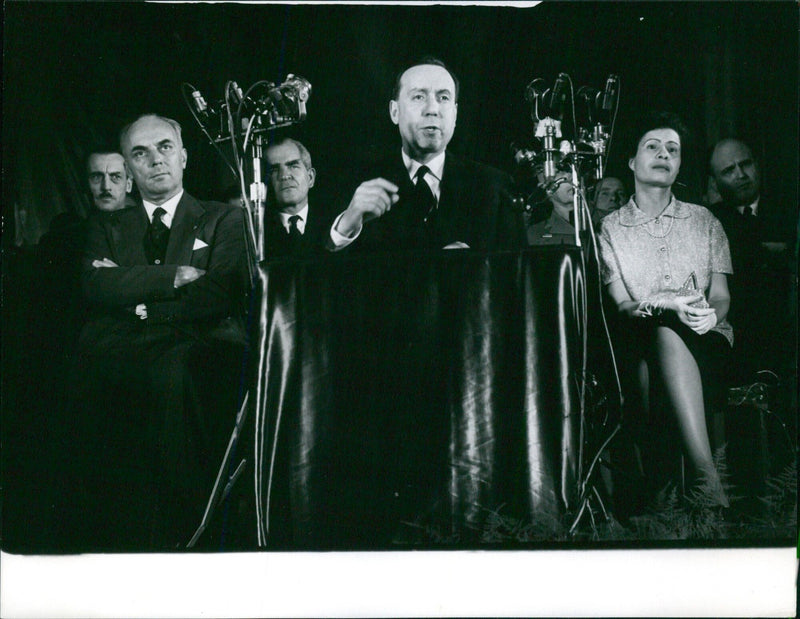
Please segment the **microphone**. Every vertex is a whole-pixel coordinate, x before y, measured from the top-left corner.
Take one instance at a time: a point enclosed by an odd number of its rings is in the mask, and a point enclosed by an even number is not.
[[[568,75],[562,72],[558,76],[551,92],[550,97],[550,116],[560,121],[563,113],[563,108],[566,97],[566,88],[568,83],[569,77]]]
[[[607,79],[602,98],[599,114],[601,121],[605,124],[610,124],[612,118],[615,112],[617,106],[619,91],[619,80],[618,76],[614,74],[610,74]]]
[[[558,76],[553,87],[549,92],[549,100],[546,94],[542,97],[549,101],[547,117],[541,119],[536,128],[536,137],[542,138],[545,158],[543,172],[545,181],[549,182],[554,178],[556,171],[556,162],[555,155],[558,151],[555,144],[555,137],[562,137],[560,128],[564,102],[566,98],[566,88],[570,77],[562,71]]]
[[[288,114],[289,112],[288,108],[284,100],[284,97],[279,86],[271,88],[268,92],[268,97],[281,117]]]
[[[241,104],[243,100],[243,91],[234,80],[230,84],[229,95],[231,104],[237,106]]]
[[[195,89],[191,93],[192,95],[195,111],[198,115],[206,119],[210,116],[211,112],[209,108],[207,103],[202,95],[199,90]]]
[[[551,125],[547,125],[545,128],[545,133],[543,139],[543,149],[545,156],[544,167],[543,171],[544,177],[547,182],[551,181],[555,177],[556,169],[556,162],[554,157],[554,153],[557,152],[555,148],[555,127]]]
[[[581,117],[578,121],[581,126],[587,124],[591,126],[595,124],[597,115],[597,111],[600,107],[603,93],[595,88],[588,86],[583,86],[576,92],[576,98],[580,104],[575,108]]]
[[[544,80],[541,78],[536,78],[530,82],[526,88],[525,93],[525,100],[529,103],[534,103],[538,97],[542,95],[545,90],[544,85]]]
[[[613,112],[615,109],[617,104],[619,89],[619,79],[617,75],[611,74],[607,79],[602,101],[602,110],[609,112]]]
[[[515,162],[518,166],[524,163],[531,163],[536,160],[537,154],[534,150],[523,147],[521,147],[514,143],[511,143],[510,148]]]

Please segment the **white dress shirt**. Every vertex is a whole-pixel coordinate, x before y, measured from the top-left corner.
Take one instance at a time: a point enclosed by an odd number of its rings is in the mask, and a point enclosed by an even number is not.
[[[180,192],[162,204],[158,205],[154,204],[143,199],[143,205],[147,212],[148,217],[151,223],[152,222],[155,210],[160,207],[164,209],[166,213],[162,217],[162,222],[169,228],[171,228],[171,224],[178,204],[184,193],[182,189]]]
[[[759,199],[757,198],[754,202],[749,205],[745,206],[746,205],[736,207],[740,214],[745,214],[745,209],[749,209],[754,217],[758,214],[758,207]]]
[[[308,203],[297,213],[292,213],[278,212],[282,224],[287,233],[289,233],[291,226],[290,219],[296,215],[301,218],[297,221],[297,227],[301,234],[304,234],[308,215],[309,207]]]
[[[445,153],[444,151],[425,164],[419,162],[410,158],[404,151],[401,151],[403,160],[406,168],[409,174],[409,177],[414,183],[417,172],[422,165],[426,165],[430,171],[424,178],[430,187],[432,192],[438,203],[441,194],[440,185],[442,177],[445,158]]]

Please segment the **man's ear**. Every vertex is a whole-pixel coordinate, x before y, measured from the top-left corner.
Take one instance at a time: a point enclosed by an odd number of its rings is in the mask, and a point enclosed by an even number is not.
[[[309,180],[308,185],[310,189],[314,186],[315,178],[316,175],[315,168],[312,167],[307,169],[307,172]]]
[[[185,170],[188,157],[187,151],[185,147],[181,149],[182,157],[182,168]]]
[[[635,157],[631,157],[630,159],[629,157],[628,165],[629,169],[633,172],[634,168]]]
[[[721,198],[715,178],[711,174],[707,178],[706,196],[704,196],[706,200],[710,205],[717,201]]]
[[[399,109],[396,101],[390,99],[389,106],[390,118],[396,126],[399,122]]]
[[[124,161],[123,164],[127,179],[126,182],[126,193],[131,193],[133,186],[133,175],[130,167],[126,161]]]

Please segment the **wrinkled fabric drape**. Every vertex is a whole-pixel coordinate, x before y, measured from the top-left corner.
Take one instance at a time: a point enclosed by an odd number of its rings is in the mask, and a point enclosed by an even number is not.
[[[584,282],[577,249],[545,248],[486,256],[468,251],[362,256],[337,254],[318,262],[277,262],[261,265],[262,282],[255,412],[255,494],[259,545],[320,548],[397,548],[405,545],[472,544],[489,541],[498,518],[555,534],[567,513],[576,508],[580,419],[579,380],[582,352],[580,328]]]

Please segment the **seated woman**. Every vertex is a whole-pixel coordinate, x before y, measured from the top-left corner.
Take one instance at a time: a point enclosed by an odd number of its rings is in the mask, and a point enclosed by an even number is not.
[[[706,489],[709,502],[728,507],[728,499],[713,461],[707,428],[704,394],[714,387],[714,374],[723,368],[733,340],[733,331],[726,319],[730,302],[727,279],[732,270],[728,241],[720,223],[706,208],[678,200],[670,191],[681,166],[681,148],[687,132],[681,120],[670,113],[656,112],[648,115],[633,137],[637,140],[629,162],[635,181],[635,193],[628,203],[604,218],[598,241],[603,281],[620,314],[620,335],[625,341],[616,343],[617,350],[628,357],[628,365],[621,372],[637,385],[626,397],[634,396],[634,410],[628,410],[626,423],[642,426],[650,414],[649,397],[651,380],[664,388],[667,407],[675,416],[685,455],[693,466],[699,486]]]

